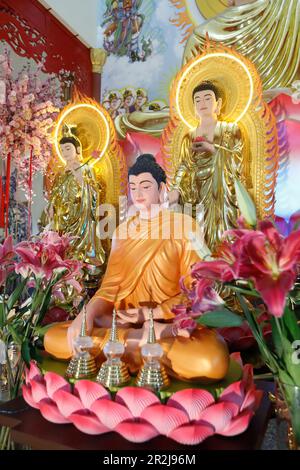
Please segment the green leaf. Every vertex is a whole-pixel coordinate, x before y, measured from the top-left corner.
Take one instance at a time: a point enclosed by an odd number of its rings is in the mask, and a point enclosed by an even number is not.
[[[28,339],[25,339],[22,343],[21,350],[21,354],[24,361],[29,368],[30,361],[31,359],[30,348],[30,344]]]
[[[14,306],[21,296],[25,287],[27,282],[27,278],[25,278],[19,283],[10,296],[7,302],[7,308],[9,312]]]
[[[6,322],[5,308],[5,304],[6,303],[2,302],[0,304],[0,328],[2,329],[4,326]]]
[[[277,355],[281,358],[283,354],[283,348],[281,336],[275,317],[272,316],[270,322],[271,322],[272,332],[272,338],[273,342]]]
[[[241,305],[249,325],[252,331],[253,335],[256,340],[261,353],[267,365],[275,375],[278,371],[279,365],[276,359],[268,347],[263,336],[263,334],[259,325],[257,322],[255,317],[250,311],[247,304],[242,296],[237,292],[237,296]]]
[[[235,292],[253,297],[261,297],[261,296],[256,290],[250,289],[244,289],[237,286],[234,286],[230,284],[225,283],[225,287],[226,286]]]
[[[22,337],[18,334],[16,330],[13,326],[12,324],[8,323],[7,327],[14,341],[15,342],[20,345],[22,344]]]
[[[295,313],[287,306],[286,306],[284,311],[284,315],[282,317],[282,321],[284,322],[286,329],[287,329],[290,336],[291,341],[300,339],[300,329],[297,323],[297,319]]]
[[[45,316],[45,315],[48,310],[52,295],[52,288],[49,286],[44,296],[41,306],[38,318],[36,324],[36,325],[40,325]]]
[[[200,316],[196,321],[200,324],[210,327],[220,328],[223,327],[237,327],[243,324],[244,319],[240,316],[236,314],[225,308],[206,313]]]
[[[37,348],[32,344],[29,345],[30,351],[30,358],[37,361],[39,363],[41,363],[43,358],[42,356],[39,352]]]

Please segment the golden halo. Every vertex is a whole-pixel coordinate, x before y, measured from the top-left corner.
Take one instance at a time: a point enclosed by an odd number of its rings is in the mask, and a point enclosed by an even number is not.
[[[237,122],[241,120],[248,110],[252,102],[254,93],[254,85],[252,75],[243,58],[229,52],[207,52],[190,60],[180,72],[177,76],[173,86],[175,93],[175,109],[179,117],[190,129],[194,129],[198,125],[198,121],[195,115],[194,106],[192,96],[193,89],[203,81],[210,81],[214,83],[220,91],[221,96],[225,97],[225,102],[222,108],[222,114],[223,120],[230,122]]]
[[[54,144],[56,153],[60,160],[65,164],[66,163],[61,153],[59,143],[63,135],[63,128],[64,124],[72,125],[76,125],[76,137],[80,140],[82,147],[82,153],[84,161],[86,161],[92,157],[94,153],[99,156],[91,162],[91,166],[94,166],[103,156],[107,151],[110,141],[111,136],[107,113],[104,108],[97,104],[83,103],[77,103],[75,104],[71,104],[64,108],[58,118],[54,133]]]

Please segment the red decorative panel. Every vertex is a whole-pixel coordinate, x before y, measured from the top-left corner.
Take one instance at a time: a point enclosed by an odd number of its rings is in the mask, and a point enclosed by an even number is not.
[[[43,6],[36,0],[0,0],[0,40],[5,40],[13,49],[20,56],[34,59],[37,62],[45,59],[44,68],[45,72],[52,73],[58,73],[63,69],[67,71],[71,71],[75,76],[75,83],[79,90],[89,96],[92,96],[92,68],[89,49],[84,45],[69,31]]]

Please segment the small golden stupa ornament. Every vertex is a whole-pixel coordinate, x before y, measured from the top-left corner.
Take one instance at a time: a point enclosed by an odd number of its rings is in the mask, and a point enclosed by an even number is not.
[[[69,364],[65,374],[68,379],[78,380],[79,379],[89,379],[95,377],[97,372],[97,368],[94,357],[87,351],[93,347],[93,341],[91,337],[87,336],[86,313],[86,309],[84,306],[83,310],[81,330],[80,335],[76,338],[74,342],[74,346],[76,353],[72,358]]]
[[[116,310],[113,308],[112,329],[111,327],[110,337],[109,341],[105,345],[103,351],[107,359],[101,366],[96,381],[104,386],[109,389],[119,387],[126,384],[130,381],[130,377],[127,366],[121,359],[122,355],[123,355],[125,350],[125,346],[120,342],[118,337],[116,315]]]
[[[156,340],[152,307],[150,310],[149,322],[150,326],[149,329],[148,340],[146,344],[142,346],[141,353],[144,363],[139,372],[136,381],[136,385],[153,390],[155,393],[166,388],[171,384],[165,369],[160,360],[163,355],[163,350],[160,344]]]

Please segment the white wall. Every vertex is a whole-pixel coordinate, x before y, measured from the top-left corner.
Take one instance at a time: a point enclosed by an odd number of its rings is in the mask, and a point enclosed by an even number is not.
[[[80,40],[85,43],[89,47],[97,47],[97,36],[99,0],[39,0],[47,9],[52,8],[54,10],[50,12],[55,16],[70,30],[76,35],[78,35]]]

